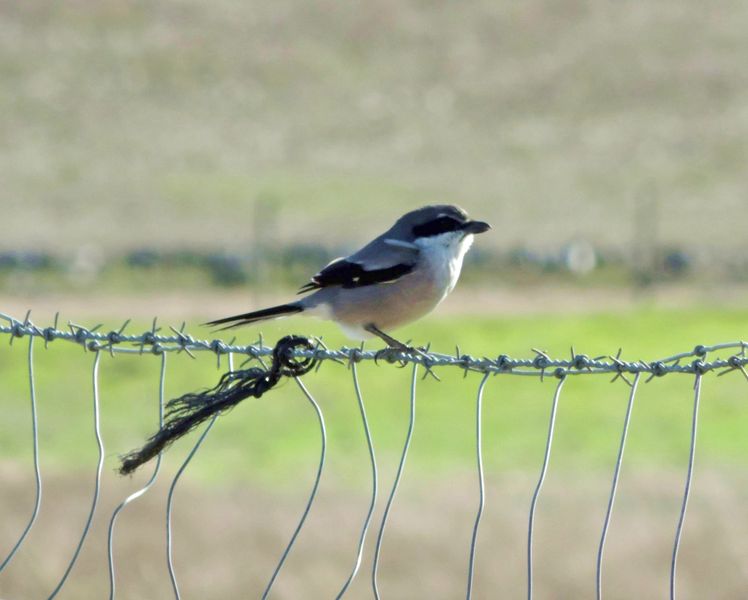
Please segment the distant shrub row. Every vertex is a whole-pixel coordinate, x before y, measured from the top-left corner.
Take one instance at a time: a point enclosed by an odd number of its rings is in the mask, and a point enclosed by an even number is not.
[[[0,275],[10,273],[61,273],[75,276],[79,271],[93,281],[106,270],[116,268],[144,273],[165,269],[175,271],[191,269],[207,274],[215,286],[236,286],[268,283],[299,284],[335,257],[346,254],[349,250],[339,248],[335,251],[317,245],[297,244],[276,248],[267,248],[251,252],[235,252],[220,250],[138,248],[121,255],[109,255],[91,246],[83,247],[71,255],[57,255],[44,251],[15,250],[0,252]],[[680,249],[650,249],[646,251],[623,251],[597,248],[585,241],[574,241],[557,248],[542,250],[519,247],[506,250],[493,250],[477,247],[467,255],[467,276],[478,273],[482,279],[511,281],[528,277],[541,277],[553,274],[580,278],[597,276],[601,273],[615,271],[622,274],[620,278],[646,285],[657,280],[680,278],[701,273],[721,273],[723,279],[748,280],[748,261],[740,254],[731,258],[721,255],[718,262],[708,255],[699,255]]]

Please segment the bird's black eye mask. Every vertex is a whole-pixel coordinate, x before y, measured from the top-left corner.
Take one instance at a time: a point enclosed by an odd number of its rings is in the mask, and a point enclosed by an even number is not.
[[[422,224],[414,226],[412,230],[413,235],[418,238],[438,235],[444,233],[461,230],[465,224],[450,216],[443,216]]]

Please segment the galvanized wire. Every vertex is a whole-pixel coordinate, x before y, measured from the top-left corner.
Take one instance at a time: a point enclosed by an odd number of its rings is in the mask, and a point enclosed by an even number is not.
[[[175,475],[170,485],[167,496],[166,513],[166,540],[167,568],[174,595],[177,600],[181,598],[173,562],[172,519],[174,493],[178,482],[186,468],[200,447],[215,423],[219,415],[215,415],[209,422],[190,451]]]
[[[478,389],[476,403],[476,452],[479,487],[479,505],[475,520],[470,544],[468,574],[466,598],[470,600],[472,594],[474,571],[474,565],[477,543],[477,535],[485,504],[485,486],[482,449],[482,415],[483,393],[489,374],[487,373],[483,376]]]
[[[506,355],[477,358],[458,352],[454,355],[436,353],[429,350],[388,352],[384,355],[361,348],[328,349],[321,341],[312,349],[293,349],[292,357],[351,364],[353,381],[364,428],[372,471],[372,497],[360,533],[353,567],[337,598],[341,598],[348,590],[360,568],[365,540],[377,499],[377,464],[355,363],[382,360],[413,365],[408,428],[397,471],[378,530],[371,574],[371,583],[375,598],[379,599],[378,571],[384,534],[402,475],[414,429],[416,406],[416,379],[418,367],[423,366],[427,374],[438,368],[455,368],[484,374],[476,397],[476,449],[479,485],[478,509],[472,532],[468,564],[467,599],[472,595],[478,532],[485,505],[485,487],[482,450],[482,425],[483,391],[489,375],[504,375],[542,377],[550,373],[559,379],[553,398],[543,464],[530,506],[527,541],[528,599],[533,598],[533,539],[536,508],[548,468],[559,400],[563,385],[569,375],[613,375],[613,381],[621,379],[631,387],[597,558],[596,597],[602,599],[602,564],[605,543],[611,520],[633,405],[641,377],[646,376],[646,381],[672,374],[687,374],[696,376],[688,471],[673,549],[670,578],[670,599],[675,600],[676,571],[678,554],[692,482],[699,406],[703,374],[716,371],[721,375],[738,371],[748,380],[746,349],[748,345],[742,341],[696,346],[691,350],[655,361],[626,361],[618,354],[593,358],[572,351],[568,359],[554,359],[545,352],[533,349],[531,358],[514,359]],[[40,329],[29,320],[29,314],[22,322],[0,313],[0,334],[8,334],[10,343],[19,338],[29,337],[28,363],[31,405],[36,497],[31,519],[0,567],[1,572],[19,550],[37,519],[41,502],[42,484],[39,463],[37,412],[33,357],[34,339],[42,338],[46,346],[55,340],[72,343],[95,353],[93,369],[94,427],[99,453],[94,492],[90,512],[74,554],[62,578],[49,598],[54,598],[65,585],[89,533],[98,502],[104,451],[99,422],[98,368],[101,352],[133,354],[150,353],[162,357],[159,390],[160,422],[163,416],[164,385],[167,352],[213,352],[219,360],[226,354],[233,369],[233,354],[242,354],[259,361],[272,354],[274,348],[264,345],[262,338],[254,344],[239,346],[219,340],[199,340],[184,332],[184,325],[169,335],[160,334],[155,322],[150,330],[138,335],[125,334],[128,321],[118,329],[107,332],[70,323],[67,329],[57,329],[57,317],[53,326]],[[297,379],[298,384],[317,414],[322,439],[321,453],[313,486],[300,520],[262,596],[267,598],[278,575],[305,523],[317,494],[326,455],[326,431],[321,409],[301,381]],[[203,431],[171,482],[166,505],[167,563],[175,598],[180,598],[173,562],[172,527],[173,500],[178,481],[215,423],[215,417]],[[113,538],[116,519],[127,504],[144,494],[156,480],[160,466],[160,456],[152,475],[144,487],[127,497],[114,511],[109,524],[108,553],[111,599],[115,593]],[[706,361],[706,355],[718,352],[729,355]],[[634,375],[633,384],[627,378]]]
[[[534,522],[537,503],[540,492],[544,483],[549,463],[555,425],[558,403],[565,379],[562,375],[557,385],[553,398],[543,463],[539,479],[532,498],[529,515],[527,545],[527,592],[528,600],[532,600],[533,594],[533,544]]]
[[[550,372],[559,376],[601,374],[614,375],[616,379],[639,373],[646,374],[651,378],[675,373],[686,374],[703,374],[713,371],[741,371],[748,379],[746,350],[748,344],[742,340],[706,346],[698,345],[691,350],[650,362],[622,360],[620,354],[593,358],[573,352],[569,359],[557,359],[540,350],[533,349],[534,357],[515,359],[503,354],[493,358],[488,357],[476,358],[466,354],[444,354],[431,351],[389,351],[385,360],[421,365],[430,370],[442,367],[454,367],[467,371],[537,377],[542,377]],[[20,321],[0,312],[0,318],[7,324],[0,324],[0,333],[10,334],[11,340],[31,335],[45,340],[45,344],[57,340],[71,342],[93,351],[103,350],[112,354],[119,353],[140,354],[144,353],[183,352],[190,354],[201,351],[212,352],[218,356],[229,354],[243,354],[255,359],[271,355],[274,348],[264,345],[261,341],[245,346],[224,343],[221,339],[199,340],[180,329],[171,328],[173,335],[159,335],[160,329],[155,326],[150,330],[134,335],[124,333],[128,320],[117,330],[101,333],[97,327],[91,329],[69,322],[67,331],[54,326],[41,329],[28,320]],[[293,349],[293,358],[312,358],[319,362],[382,361],[382,353],[354,348],[329,349],[320,342],[314,349]],[[705,361],[704,357],[709,353],[728,351],[733,351],[728,357]]]
[[[301,518],[272,575],[262,595],[262,600],[264,600],[268,597],[276,579],[286,560],[308,516],[316,496],[322,475],[326,454],[326,445],[327,439],[324,418],[321,409],[313,397],[299,378],[295,377],[294,379],[312,406],[315,412],[317,417],[321,435],[321,450],[319,462],[313,486]]]
[[[336,598],[338,600],[344,596],[354,579],[359,569],[361,564],[365,540],[369,527],[376,503],[378,491],[378,479],[376,459],[371,435],[362,395],[359,383],[357,367],[355,362],[351,362],[351,367],[353,378],[353,383],[366,439],[372,474],[372,488],[370,504],[360,533],[354,566],[350,574]]]
[[[383,537],[394,500],[403,472],[414,429],[416,410],[416,391],[417,373],[418,365],[414,363],[412,372],[410,393],[409,420],[408,428],[395,479],[392,486],[385,508],[378,532],[373,560],[371,580],[374,595],[376,600],[380,600],[377,577]]]
[[[166,509],[166,542],[167,568],[174,595],[176,600],[180,600],[181,597],[175,571],[173,560],[173,547],[172,524],[173,502],[175,490],[178,482],[189,464],[201,446],[220,415],[216,414],[205,427],[174,476],[170,485],[167,496]],[[229,353],[228,357],[229,371],[233,370],[233,354]]]
[[[119,515],[126,506],[138,498],[144,495],[152,486],[155,482],[160,471],[162,459],[160,452],[156,459],[155,467],[150,477],[143,487],[126,497],[115,509],[110,520],[108,531],[108,561],[110,588],[109,600],[114,600],[115,596],[115,579],[114,556],[113,548],[115,524]],[[158,396],[159,400],[159,427],[163,426],[164,412],[164,396],[166,365],[166,354],[161,354],[161,361]]]
[[[617,490],[621,467],[623,459],[625,445],[628,433],[633,406],[641,375],[637,373],[630,390],[618,454],[615,466],[613,479],[603,527],[599,545],[596,564],[596,596],[597,600],[602,600],[602,565],[604,549],[611,518]]]
[[[49,597],[50,600],[56,597],[62,589],[66,582],[78,558],[90,530],[98,502],[100,491],[102,470],[104,459],[104,448],[100,430],[99,394],[98,379],[98,374],[101,352],[97,350],[94,358],[92,375],[93,385],[93,398],[94,430],[98,448],[98,458],[95,482],[94,492],[90,510],[82,533],[73,555],[64,574]]]
[[[30,337],[27,356],[28,362],[28,371],[31,409],[32,431],[33,462],[35,479],[35,497],[34,506],[29,521],[18,539],[7,556],[0,565],[0,574],[10,562],[21,547],[36,521],[40,510],[42,495],[42,481],[39,460],[38,425],[33,353],[34,345],[34,337]]]
[[[690,492],[692,482],[695,453],[699,406],[701,393],[702,379],[702,375],[697,375],[695,379],[694,388],[694,399],[692,416],[689,457],[687,474],[681,509],[677,526],[671,562],[670,579],[670,600],[675,600],[676,596],[676,575],[678,555]]]

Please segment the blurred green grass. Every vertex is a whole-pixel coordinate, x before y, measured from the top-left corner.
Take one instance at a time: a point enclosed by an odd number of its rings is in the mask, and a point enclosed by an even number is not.
[[[748,311],[695,309],[672,311],[645,309],[569,316],[432,317],[401,332],[400,337],[432,342],[435,351],[451,352],[458,343],[462,351],[475,355],[530,356],[530,346],[542,348],[555,356],[568,356],[571,342],[577,351],[593,356],[614,353],[622,346],[624,358],[654,360],[706,343],[741,339]],[[261,399],[249,399],[218,422],[189,470],[189,476],[216,482],[259,479],[287,485],[314,462],[320,445],[313,411],[293,382],[288,380]],[[95,458],[91,397],[92,354],[57,340],[46,350],[37,341],[35,363],[42,463],[58,470],[75,472],[92,468]],[[475,393],[481,376],[473,373],[464,378],[458,369],[440,369],[441,382],[419,379],[417,420],[409,469],[425,477],[462,472],[474,462]],[[484,446],[487,468],[508,471],[539,467],[555,381],[500,376],[490,379],[485,393]],[[553,459],[556,469],[608,469],[615,456],[629,389],[621,383],[610,385],[604,376],[570,378],[561,397]],[[115,468],[117,456],[140,444],[156,425],[159,358],[154,356],[105,355],[100,360],[101,417],[108,467]],[[685,465],[693,395],[691,376],[670,376],[641,387],[634,410],[626,462],[655,468]],[[322,406],[327,422],[332,473],[344,483],[358,484],[367,473],[365,444],[352,384],[352,372],[330,362],[303,380]],[[698,446],[698,460],[720,464],[746,464],[748,418],[745,383],[739,375],[722,378],[705,377]],[[394,457],[401,447],[407,424],[410,370],[366,363],[359,365],[360,380],[379,457]],[[0,427],[4,460],[26,461],[30,455],[30,428],[25,340],[16,340],[13,346],[0,345],[0,374],[4,418]],[[200,353],[195,361],[183,354],[167,356],[166,397],[214,385],[218,375],[215,356]],[[263,326],[266,343],[288,332],[322,335],[333,348],[348,343],[332,326],[311,320],[288,320]],[[167,467],[176,467],[194,437],[177,444],[167,455]],[[257,331],[240,331],[240,342],[250,342]],[[202,334],[195,321],[189,332]]]

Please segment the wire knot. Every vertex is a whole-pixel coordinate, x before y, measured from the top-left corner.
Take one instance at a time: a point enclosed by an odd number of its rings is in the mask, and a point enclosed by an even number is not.
[[[214,339],[210,344],[210,349],[217,355],[228,353],[228,346],[222,341],[218,339]]]
[[[11,336],[20,338],[26,335],[27,331],[23,323],[17,321],[13,321],[10,332]]]
[[[296,356],[295,351],[300,349],[311,351],[315,351],[315,346],[311,340],[303,336],[289,335],[278,341],[273,351],[273,365],[271,369],[273,371],[277,370],[281,375],[288,377],[296,377],[305,374],[315,366],[316,360],[314,354],[306,357]]]
[[[697,359],[693,361],[692,366],[693,372],[699,375],[704,375],[707,371],[705,363],[701,359]]]
[[[76,327],[74,334],[74,338],[77,342],[85,347],[86,342],[89,338],[89,331],[82,327]]]
[[[583,354],[579,354],[573,357],[573,366],[578,370],[582,370],[586,368],[589,368],[590,360],[588,356]]]
[[[651,371],[654,376],[658,377],[662,377],[667,373],[667,369],[663,362],[658,361],[651,363]]]
[[[502,372],[507,371],[511,371],[512,368],[510,356],[503,354],[498,356],[495,362],[497,368]]]

